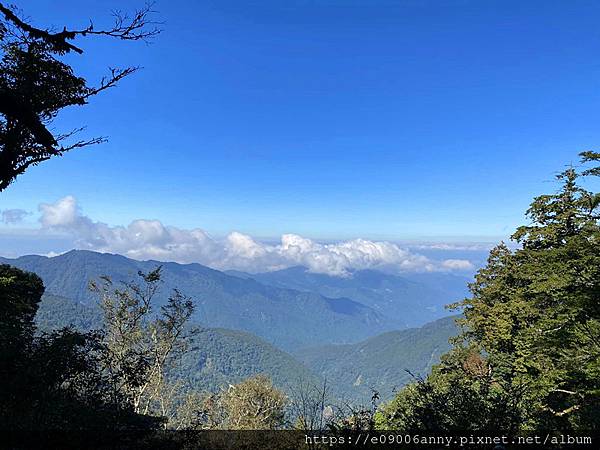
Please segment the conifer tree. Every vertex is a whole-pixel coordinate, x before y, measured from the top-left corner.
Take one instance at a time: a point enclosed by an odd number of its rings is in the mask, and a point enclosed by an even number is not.
[[[443,357],[430,376],[407,387],[378,414],[378,426],[384,428],[437,431],[499,429],[508,431],[529,430],[595,430],[600,424],[600,194],[585,189],[586,177],[600,176],[600,167],[596,165],[580,172],[571,166],[557,176],[561,186],[557,193],[536,197],[527,212],[530,223],[518,228],[511,238],[519,245],[515,251],[502,244],[491,251],[486,267],[480,270],[470,287],[472,296],[454,305],[465,313],[459,321],[463,331],[454,341],[454,349]],[[599,163],[600,153],[586,152],[581,155],[584,163]]]

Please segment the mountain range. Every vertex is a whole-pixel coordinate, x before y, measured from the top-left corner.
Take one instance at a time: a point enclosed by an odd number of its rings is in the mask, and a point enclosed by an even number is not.
[[[298,266],[282,270],[255,274],[232,271],[226,273],[248,279],[253,279],[270,286],[297,290],[303,292],[311,292],[331,298],[349,298],[369,307],[393,323],[393,329],[418,326],[448,315],[445,309],[445,305],[464,298],[468,293],[466,277],[437,272],[405,274],[401,276],[389,274],[374,270],[363,270],[350,272],[350,276],[339,277],[310,272],[306,267]]]
[[[148,272],[161,264],[163,285],[157,297],[157,304],[163,304],[174,287],[194,299],[197,307],[193,321],[204,326],[243,330],[259,336],[278,347],[288,351],[315,345],[353,343],[386,331],[418,326],[448,315],[442,306],[465,296],[467,280],[447,274],[431,274],[435,282],[433,288],[425,282],[370,270],[358,271],[345,278],[311,273],[301,267],[263,274],[225,273],[197,264],[182,264],[154,261],[139,261],[116,255],[76,250],[54,257],[32,255],[13,259],[0,258],[1,262],[37,273],[44,282],[47,294],[66,298],[83,305],[96,305],[98,299],[88,288],[89,281],[107,275],[115,281],[135,280],[138,271]],[[445,289],[438,287],[440,277],[447,281]]]
[[[316,344],[354,342],[394,327],[393,323],[368,306],[347,298],[329,298],[318,294],[264,285],[253,279],[243,279],[197,264],[182,264],[153,261],[136,261],[119,255],[103,254],[86,251],[71,251],[62,255],[50,258],[42,256],[26,256],[12,260],[0,259],[0,261],[38,274],[44,282],[48,294],[68,298],[78,303],[91,306],[96,305],[98,299],[88,288],[89,282],[107,274],[114,282],[136,279],[138,271],[148,272],[162,265],[162,286],[156,298],[157,305],[165,303],[172,289],[176,288],[195,301],[196,309],[193,319],[196,323],[206,326],[241,330],[256,334],[282,349],[290,350]]]
[[[165,302],[173,287],[194,299],[197,307],[192,322],[201,329],[193,349],[185,358],[177,376],[204,390],[213,390],[256,373],[268,373],[277,385],[284,387],[295,380],[318,382],[327,379],[336,397],[365,402],[375,388],[383,398],[389,398],[395,389],[411,379],[406,370],[416,374],[425,374],[449,346],[448,338],[456,332],[453,319],[447,318],[424,324],[447,315],[442,306],[465,296],[467,280],[448,274],[418,274],[398,276],[371,270],[357,271],[345,278],[312,273],[302,266],[268,273],[221,272],[201,265],[153,261],[139,261],[116,255],[77,250],[53,257],[31,255],[13,259],[0,258],[0,262],[38,273],[47,288],[36,318],[41,331],[72,325],[82,329],[92,329],[102,326],[96,297],[88,288],[89,281],[107,275],[117,282],[134,279],[139,271],[148,271],[162,265],[162,286],[156,299],[157,306]]]

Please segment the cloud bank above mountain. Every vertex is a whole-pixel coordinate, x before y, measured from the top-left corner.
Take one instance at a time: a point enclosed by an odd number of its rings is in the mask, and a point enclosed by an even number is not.
[[[254,272],[272,271],[302,264],[313,272],[346,277],[352,270],[377,269],[393,272],[426,271],[463,271],[473,269],[472,263],[462,259],[451,259],[435,261],[390,242],[360,239],[324,244],[293,234],[283,234],[279,243],[269,244],[258,241],[245,234],[233,232],[223,239],[215,239],[202,229],[183,229],[165,225],[157,220],[138,219],[125,226],[111,226],[84,216],[74,196],[67,196],[53,203],[39,205],[41,228],[43,232],[60,232],[70,235],[78,248],[102,252],[117,253],[136,259],[152,259],[185,263],[197,262],[217,269],[233,269]]]

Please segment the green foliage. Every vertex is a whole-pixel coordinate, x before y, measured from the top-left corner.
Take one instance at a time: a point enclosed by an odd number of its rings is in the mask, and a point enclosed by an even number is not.
[[[161,267],[159,266],[148,272],[137,272],[141,282],[131,281],[115,286],[109,277],[103,277],[100,285],[92,281],[91,289],[100,295],[103,318],[102,340],[105,345],[101,366],[110,378],[112,383],[127,400],[137,414],[149,415],[167,418],[166,426],[170,426],[167,419],[178,416],[174,410],[179,402],[185,402],[184,386],[171,383],[167,375],[176,369],[181,358],[186,352],[195,331],[188,329],[188,322],[194,310],[193,301],[174,289],[166,304],[161,306],[159,314],[154,314],[152,304],[161,282]]]
[[[177,370],[170,373],[172,379],[184,381],[195,389],[204,392],[215,392],[222,388],[261,373],[268,374],[276,386],[288,392],[295,390],[299,381],[317,385],[322,383],[321,378],[326,378],[331,396],[354,403],[368,403],[375,388],[384,400],[390,399],[396,390],[412,380],[406,369],[416,374],[426,374],[443,353],[451,347],[447,340],[458,332],[453,318],[445,318],[419,328],[385,333],[356,344],[320,346],[300,350],[291,355],[277,348],[260,338],[244,331],[200,327],[194,337],[193,343],[178,363]],[[101,314],[95,305],[46,294],[43,298],[36,320],[40,329],[48,331],[70,325],[82,330],[99,328],[102,324]]]
[[[218,428],[234,430],[258,430],[281,429],[286,423],[286,407],[288,403],[288,399],[284,393],[272,385],[271,379],[263,375],[256,375],[237,384],[231,385],[225,390],[207,398],[204,404],[204,416],[209,420],[204,424],[211,428]]]
[[[354,404],[368,404],[374,391],[378,392],[382,400],[390,400],[396,391],[412,380],[409,372],[426,375],[434,364],[438,362],[440,356],[450,349],[449,339],[458,333],[454,317],[448,317],[428,324],[422,327],[385,333],[356,344],[322,346],[300,350],[295,353],[299,360],[328,381],[333,394]]]
[[[441,364],[434,367],[432,374],[425,379],[419,377],[401,391],[392,401],[380,408],[375,417],[376,426],[381,429],[393,429],[408,433],[413,432],[449,433],[470,430],[514,430],[513,413],[511,397],[503,393],[498,387],[487,362],[479,353],[471,349],[459,348],[443,356]]]
[[[230,384],[238,383],[247,378],[260,374],[267,374],[273,381],[274,385],[287,392],[301,380],[313,383],[319,383],[319,377],[289,354],[277,348],[258,337],[245,332],[218,328],[200,328],[195,336],[193,345],[183,357],[176,371],[172,373],[173,378],[187,381],[197,390],[207,392],[216,392]]]
[[[557,193],[536,198],[527,212],[532,224],[518,228],[513,237],[522,247],[512,252],[503,244],[492,251],[486,267],[480,270],[471,288],[472,297],[454,305],[463,309],[464,317],[460,322],[464,331],[455,341],[455,347],[434,370],[431,376],[410,386],[379,413],[378,426],[410,430],[427,429],[446,431],[461,429],[501,429],[509,431],[539,429],[596,430],[600,421],[600,235],[598,195],[582,188],[578,183],[580,176],[599,175],[597,168],[588,169],[581,174],[570,168],[556,177],[563,184]],[[600,154],[589,152],[583,154],[584,162],[600,161]]]
[[[71,326],[82,332],[93,330],[97,330],[102,328],[102,314],[99,305],[90,305],[75,301],[69,298],[54,295],[46,293],[42,297],[35,319],[38,330],[47,332]]]
[[[136,414],[114,387],[101,365],[106,349],[99,333],[83,333],[67,328],[47,333],[36,333],[33,319],[44,289],[41,279],[34,274],[4,265],[0,269],[0,327],[1,331],[0,350],[0,406],[0,421],[6,429],[38,430],[43,429],[59,430],[94,429],[153,429],[161,422],[157,419]]]
[[[44,288],[41,279],[34,274],[25,272],[7,265],[0,265],[0,344],[5,352],[12,351],[17,351],[23,346],[24,342],[31,338],[30,334],[33,327],[33,322]]]
[[[292,356],[258,337],[244,331],[201,327],[191,323],[189,327],[195,329],[193,341],[186,352],[181,355],[175,368],[169,370],[169,378],[174,382],[182,382],[199,392],[216,392],[230,384],[234,384],[252,376],[263,373],[271,377],[275,385],[287,391],[300,379],[314,383],[319,383],[319,378]],[[102,328],[104,323],[102,311],[98,304],[86,301],[82,302],[63,297],[45,294],[42,298],[38,312],[35,319],[38,329],[44,332],[51,332],[71,325],[82,332]]]

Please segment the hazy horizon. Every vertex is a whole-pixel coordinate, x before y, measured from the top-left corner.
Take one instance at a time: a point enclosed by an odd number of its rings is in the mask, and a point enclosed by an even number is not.
[[[482,264],[488,251],[500,241],[432,240],[408,240],[396,241],[360,238],[331,240],[314,239],[291,233],[284,234],[278,238],[257,238],[235,230],[224,236],[215,236],[201,228],[185,229],[174,227],[157,220],[138,219],[126,225],[113,226],[85,215],[75,198],[68,196],[50,204],[40,204],[38,213],[22,210],[10,210],[0,211],[4,226],[0,234],[0,256],[15,257],[31,254],[57,255],[73,249],[80,249],[119,254],[138,260],[152,259],[185,263],[197,262],[220,270],[235,269],[253,272],[271,271],[303,264],[314,272],[342,275],[350,270],[377,269],[389,272],[434,271],[471,273]]]

